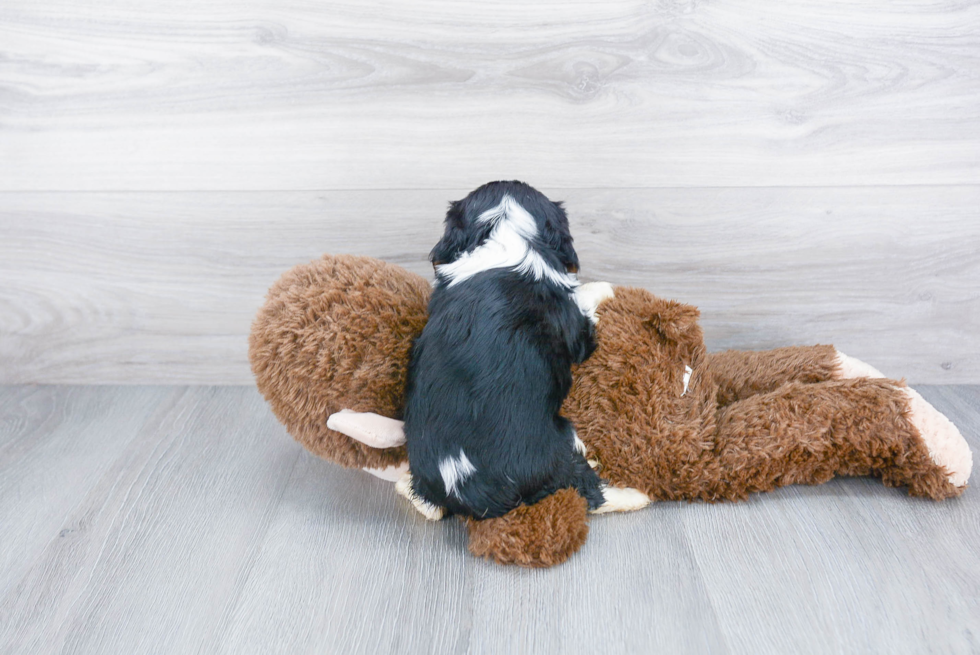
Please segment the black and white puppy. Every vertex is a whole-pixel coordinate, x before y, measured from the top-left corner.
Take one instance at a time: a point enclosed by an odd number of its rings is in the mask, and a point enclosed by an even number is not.
[[[559,413],[572,384],[571,365],[586,360],[595,348],[594,334],[595,306],[612,292],[610,286],[584,293],[577,280],[578,260],[563,207],[526,184],[515,182],[490,182],[450,205],[445,221],[445,234],[429,254],[436,271],[427,325],[414,344],[409,364],[404,420],[411,476],[402,480],[399,490],[430,518],[442,517],[442,507],[450,512],[480,519],[500,516],[522,504],[533,504],[558,490],[573,486],[595,511],[604,505],[606,485],[588,464],[572,424]]]

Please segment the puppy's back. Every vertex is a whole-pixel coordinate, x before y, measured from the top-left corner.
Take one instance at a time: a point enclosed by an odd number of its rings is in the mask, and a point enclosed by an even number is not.
[[[462,514],[484,517],[501,516],[546,486],[563,451],[570,449],[567,427],[557,414],[571,384],[570,365],[575,358],[560,326],[577,320],[578,309],[567,293],[507,270],[489,271],[458,286],[435,289],[430,305],[429,322],[413,349],[405,414],[409,456],[417,493],[428,501]]]

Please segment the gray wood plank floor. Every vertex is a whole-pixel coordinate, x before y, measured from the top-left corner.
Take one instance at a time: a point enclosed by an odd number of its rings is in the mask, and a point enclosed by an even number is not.
[[[506,568],[475,559],[465,551],[465,531],[455,522],[427,523],[405,506],[386,483],[308,456],[280,427],[255,390],[248,387],[132,387],[6,386],[0,397],[0,653],[422,652],[495,653],[675,652],[680,653],[980,653],[980,497],[973,487],[958,499],[940,503],[913,499],[872,479],[840,479],[819,487],[791,487],[738,504],[658,503],[636,514],[594,518],[588,544],[564,566],[540,571]],[[960,425],[976,453],[980,448],[980,386],[919,387],[923,395]]]

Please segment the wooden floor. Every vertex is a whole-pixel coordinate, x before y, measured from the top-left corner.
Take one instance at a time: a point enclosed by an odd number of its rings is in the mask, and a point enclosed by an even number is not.
[[[476,559],[465,551],[465,533],[457,522],[425,523],[384,482],[317,460],[292,441],[251,387],[184,387],[6,386],[0,397],[0,653],[411,653],[928,653],[980,653],[980,494],[972,487],[960,498],[940,503],[913,499],[872,479],[840,479],[819,487],[791,487],[738,504],[659,503],[632,515],[595,517],[587,545],[566,564],[549,570],[510,569]],[[919,390],[963,429],[975,452],[980,451],[980,386],[932,386]]]

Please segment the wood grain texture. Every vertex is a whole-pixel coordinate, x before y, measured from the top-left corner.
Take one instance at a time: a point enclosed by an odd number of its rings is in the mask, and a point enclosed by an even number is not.
[[[465,195],[467,188],[423,191],[388,191],[0,194],[0,280],[0,383],[252,383],[246,357],[246,333],[267,289],[284,270],[328,252],[373,255],[430,277],[426,254],[439,236],[447,201]],[[543,190],[565,200],[583,267],[583,277],[648,288],[655,293],[700,306],[709,349],[761,349],[793,344],[830,343],[894,376],[921,383],[970,382],[980,379],[980,246],[977,220],[980,186],[947,187],[708,189]]]
[[[473,187],[489,179],[522,177],[550,187],[649,187],[974,184],[980,180],[980,5],[966,0],[838,3],[830,0],[792,0],[760,6],[750,0],[702,3],[696,0],[466,3],[444,0],[398,3],[381,0],[317,3],[267,0],[154,3],[138,0],[108,4],[91,0],[6,0],[0,14],[0,190],[276,190]]]
[[[0,601],[0,650],[13,653],[70,652],[193,652],[217,626],[224,604],[235,601],[235,587],[250,565],[300,449],[284,435],[252,388],[193,388],[161,391],[160,408],[138,429],[138,433],[105,471],[91,477],[92,489],[78,496],[78,504],[51,533],[27,571]],[[112,387],[87,391],[108,400],[125,391]],[[21,510],[29,510],[42,499],[29,497],[20,500]],[[131,429],[119,421],[111,428],[131,439]],[[101,453],[101,445],[88,444],[93,453]],[[20,553],[20,543],[11,546]]]
[[[393,499],[391,486],[304,456],[251,574],[234,617],[223,633],[221,653],[312,652],[326,642],[339,652],[574,653],[612,651],[726,652],[714,615],[676,516],[662,510],[654,517],[616,517],[591,533],[587,548],[592,554],[547,571],[506,568],[471,557],[466,551],[466,531],[455,521],[434,524],[407,513],[406,506]],[[303,608],[297,608],[294,598],[302,598]]]
[[[915,499],[870,479],[845,479],[814,487],[790,487],[736,504],[658,503],[633,515],[593,517],[588,543],[567,563],[548,571],[507,568],[472,558],[465,550],[465,532],[457,522],[426,523],[380,480],[314,459],[288,438],[252,388],[0,387],[0,506],[4,514],[2,578],[13,582],[0,590],[0,653],[178,652],[189,653],[345,652],[561,653],[642,652],[759,654],[864,652],[973,653],[980,649],[980,495],[971,487],[960,498],[942,502]],[[922,394],[959,425],[976,452],[980,447],[980,386],[918,387]],[[85,460],[84,454],[58,452],[75,423],[83,440],[76,448],[92,457],[63,478],[76,500],[46,506],[62,480],[45,476],[32,493],[18,493],[8,484],[49,461],[53,472],[68,459]],[[25,434],[35,445],[20,458],[8,455]],[[84,444],[90,431],[101,431],[112,448]],[[49,513],[35,532],[8,529]]]
[[[109,466],[117,460],[136,432],[159,405],[167,400],[168,390],[138,387],[123,389],[111,394],[97,388],[17,387],[0,389],[0,535],[0,595],[4,595],[41,553],[51,537],[64,527],[67,518]]]

